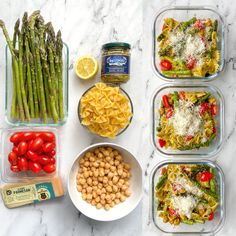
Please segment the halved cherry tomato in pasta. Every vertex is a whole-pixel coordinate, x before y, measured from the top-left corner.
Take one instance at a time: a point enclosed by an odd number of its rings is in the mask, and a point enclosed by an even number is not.
[[[172,108],[168,109],[168,110],[166,114],[166,118],[168,119],[172,117],[173,113],[173,109]]]
[[[214,219],[214,212],[211,212],[208,217],[208,220],[211,221]]]
[[[186,137],[186,141],[190,141],[193,137],[192,135],[187,135]]]
[[[170,61],[166,60],[162,60],[160,63],[161,70],[165,71],[166,70],[171,70],[172,69],[172,65]]]
[[[187,67],[190,71],[191,70],[196,66],[196,59],[192,57],[190,57],[187,61]]]
[[[198,19],[194,24],[194,27],[200,30],[204,29],[205,27],[204,22],[203,24],[202,20]]]
[[[161,170],[161,175],[165,175],[166,171],[167,171],[166,167],[163,167]]]
[[[201,114],[202,115],[207,111],[209,107],[208,108],[208,103],[207,102],[203,102],[201,105],[200,115]]]
[[[158,141],[161,148],[165,146],[166,145],[166,141],[162,139],[159,139]]]
[[[217,113],[216,105],[215,104],[211,104],[211,113],[214,117]]]
[[[214,126],[213,131],[213,133],[217,133],[217,130]]]
[[[164,107],[168,108],[172,108],[171,107],[168,100],[168,96],[167,95],[163,95],[162,100]]]
[[[171,208],[168,209],[170,215],[173,216],[180,217],[177,211]]]
[[[198,180],[202,182],[206,182],[210,181],[213,177],[213,174],[211,172],[205,171],[203,172],[201,172],[197,174],[197,176]]]
[[[186,99],[185,92],[183,91],[179,91],[178,95],[179,95],[180,100],[185,100]]]
[[[164,23],[162,27],[162,31],[164,31],[167,27],[168,26]]]

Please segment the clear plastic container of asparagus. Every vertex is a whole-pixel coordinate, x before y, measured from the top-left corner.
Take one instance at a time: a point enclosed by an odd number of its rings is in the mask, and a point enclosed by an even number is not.
[[[10,125],[19,126],[45,126],[60,126],[66,122],[68,114],[68,59],[69,53],[68,46],[62,40],[60,31],[55,32],[51,22],[45,23],[39,11],[35,11],[29,17],[26,12],[21,19],[15,22],[14,33],[12,38],[9,36],[4,21],[0,25],[6,38],[7,43],[6,50],[6,89],[5,112],[6,120]]]

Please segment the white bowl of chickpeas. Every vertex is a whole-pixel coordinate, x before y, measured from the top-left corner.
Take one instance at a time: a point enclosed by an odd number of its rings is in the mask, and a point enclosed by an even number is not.
[[[90,146],[85,149],[76,157],[69,174],[68,185],[68,189],[71,200],[77,209],[83,214],[92,219],[100,221],[110,221],[122,218],[134,210],[140,201],[142,196],[142,169],[136,158],[126,149],[119,145],[111,143],[99,143]]]

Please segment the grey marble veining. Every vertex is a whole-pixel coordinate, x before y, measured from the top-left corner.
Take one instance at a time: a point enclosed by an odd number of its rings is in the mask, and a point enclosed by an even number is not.
[[[67,191],[65,197],[57,200],[10,210],[6,209],[0,199],[0,236],[22,235],[27,236],[59,235],[92,236],[135,236],[164,235],[155,228],[149,216],[149,178],[150,172],[155,165],[164,159],[156,152],[151,144],[150,134],[151,130],[150,118],[151,106],[151,96],[154,90],[163,83],[155,74],[151,66],[152,46],[152,29],[154,17],[161,7],[169,5],[198,5],[203,4],[215,6],[226,17],[227,31],[227,40],[226,71],[212,83],[220,88],[225,98],[226,110],[225,114],[226,120],[225,141],[223,149],[218,155],[217,162],[223,169],[226,176],[226,192],[227,214],[225,225],[217,235],[233,236],[236,229],[235,220],[236,206],[235,202],[236,190],[235,180],[236,172],[236,148],[235,144],[236,138],[236,84],[235,80],[236,70],[236,3],[232,0],[225,1],[221,0],[192,1],[182,0],[144,0],[66,0],[56,0],[27,1],[0,0],[0,18],[4,19],[8,28],[13,32],[13,25],[17,18],[22,16],[24,11],[31,12],[36,9],[40,9],[46,21],[52,21],[56,29],[61,29],[64,41],[68,44],[70,50],[69,93],[69,118],[65,126],[59,128],[61,142],[60,165],[60,171],[63,178],[65,189],[70,166],[77,153],[90,144],[103,141],[103,140],[88,134],[87,130],[83,129],[79,124],[76,111],[79,99],[82,94],[94,81],[83,82],[77,79],[74,73],[73,64],[77,57],[86,54],[92,54],[99,59],[101,46],[104,42],[115,41],[125,41],[132,44],[131,81],[122,86],[129,94],[134,104],[135,115],[132,123],[126,132],[117,138],[115,142],[125,146],[136,155],[143,167],[144,177],[144,195],[142,203],[128,216],[120,220],[108,223],[98,222],[89,219],[78,212],[71,203]],[[0,126],[7,128],[4,117],[5,58],[4,54],[5,40],[0,32],[0,115]],[[100,80],[98,74],[96,81]]]

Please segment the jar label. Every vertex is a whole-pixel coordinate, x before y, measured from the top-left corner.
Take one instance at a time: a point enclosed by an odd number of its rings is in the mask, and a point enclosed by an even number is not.
[[[103,59],[102,74],[129,74],[129,62],[130,64],[129,56],[121,55],[111,55],[109,56],[104,56]]]

